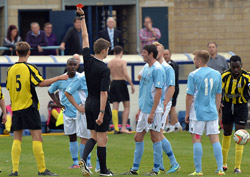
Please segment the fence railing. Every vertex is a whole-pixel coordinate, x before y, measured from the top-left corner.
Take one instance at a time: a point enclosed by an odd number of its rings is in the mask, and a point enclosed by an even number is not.
[[[42,49],[51,50],[56,49],[60,49],[60,46],[41,46]],[[9,50],[9,47],[0,47],[0,50]],[[60,50],[61,57],[62,56],[64,56],[64,50]],[[33,50],[32,47],[31,50]]]

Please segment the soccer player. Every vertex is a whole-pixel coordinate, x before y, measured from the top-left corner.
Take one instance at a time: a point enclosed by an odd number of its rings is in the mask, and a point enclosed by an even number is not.
[[[78,136],[81,137],[80,151],[80,155],[82,155],[87,141],[91,136],[90,130],[87,129],[87,125],[85,111],[85,104],[87,96],[88,95],[86,81],[84,72],[83,72],[76,77],[74,79],[68,86],[65,92],[65,95],[73,106],[77,109],[76,119],[77,131]],[[97,162],[95,171],[98,172],[100,171],[99,161],[97,157]],[[81,100],[74,100],[76,99],[72,96],[76,93],[74,92],[78,92],[80,99]],[[90,159],[88,156],[88,160]]]
[[[127,69],[127,62],[124,60],[122,60],[123,50],[124,49],[120,46],[115,46],[114,48],[114,52],[115,58],[112,59],[108,64],[109,70],[110,68],[111,76],[112,80],[110,90],[110,101],[113,105],[112,115],[112,119],[115,131],[114,130],[114,134],[119,132],[118,121],[118,116],[119,102],[123,101],[124,111],[123,109],[122,120],[122,124],[121,133],[131,133],[127,130],[126,125],[127,123],[130,110],[130,102],[128,90],[127,86],[126,81],[131,85],[131,89],[132,93],[133,94],[135,90],[132,82],[128,74]]]
[[[136,145],[134,155],[133,167],[127,172],[121,175],[138,175],[139,166],[143,154],[144,146],[144,137],[146,132],[150,131],[151,139],[153,143],[154,167],[151,172],[147,173],[147,175],[155,175],[159,174],[159,169],[162,156],[162,146],[160,128],[161,130],[161,121],[163,110],[163,106],[161,98],[162,94],[162,89],[164,86],[164,82],[165,74],[163,69],[160,63],[156,59],[158,53],[155,45],[145,45],[142,51],[142,55],[144,60],[148,65],[145,66],[143,70],[139,88],[139,109],[136,115],[136,119],[138,120],[135,137],[134,137]]]
[[[13,114],[12,120],[12,124],[14,133],[14,139],[11,152],[13,169],[9,176],[18,176],[19,163],[21,151],[21,145],[22,139],[23,129],[30,129],[32,137],[32,142],[33,152],[36,159],[38,170],[38,175],[45,176],[45,175],[52,176],[58,176],[54,173],[53,173],[46,169],[45,164],[44,154],[42,145],[41,126],[41,121],[39,111],[39,102],[35,90],[35,86],[39,86],[41,87],[48,86],[53,83],[59,80],[64,80],[68,78],[67,74],[59,76],[49,79],[44,80],[36,66],[28,63],[27,62],[30,55],[30,45],[26,42],[19,42],[16,46],[16,53],[20,59],[15,64],[8,69],[6,85],[7,90],[9,90],[10,97]]]
[[[175,74],[173,69],[163,58],[164,46],[158,42],[154,42],[153,44],[157,47],[158,54],[156,60],[163,66],[165,73],[164,84],[164,88],[162,93],[163,97],[163,101],[164,111],[161,122],[161,131],[160,129],[161,136],[162,148],[165,153],[169,158],[171,166],[167,173],[173,173],[177,171],[180,167],[176,160],[170,143],[164,135],[163,133],[165,126],[167,117],[170,111],[172,103],[172,98],[175,91]],[[163,158],[162,158],[160,166],[160,171],[165,171],[163,163]]]
[[[222,169],[223,164],[222,149],[219,141],[218,118],[218,112],[220,105],[222,88],[221,77],[220,73],[207,66],[207,63],[209,59],[209,53],[205,50],[201,50],[194,52],[194,64],[197,69],[189,74],[188,79],[187,87],[186,104],[186,109],[185,122],[190,124],[189,130],[192,136],[193,144],[193,156],[195,167],[195,171],[188,175],[193,176],[203,176],[202,167],[202,152],[201,137],[205,131],[211,142],[213,146],[214,154],[217,164],[217,171],[218,175],[224,175],[223,168]],[[192,104],[193,100],[195,102]]]
[[[85,15],[83,10],[77,7],[77,13],[79,14],[82,21],[81,25],[82,33],[83,58],[84,60],[84,68],[87,86],[88,88],[88,96],[86,100],[85,109],[86,116],[87,120],[87,127],[91,132],[91,138],[87,142],[83,154],[83,160],[80,161],[79,164],[81,166],[82,174],[86,176],[90,176],[90,171],[85,162],[86,162],[88,155],[92,150],[97,142],[97,154],[100,164],[100,176],[113,176],[113,173],[107,169],[106,162],[106,152],[107,136],[107,132],[109,128],[109,123],[112,116],[110,107],[108,99],[108,95],[110,79],[110,71],[103,61],[107,57],[110,44],[109,42],[101,38],[95,41],[94,46],[95,56],[90,55],[88,35],[85,19]]]
[[[222,111],[222,120],[224,132],[222,143],[223,163],[223,168],[225,172],[228,169],[227,164],[228,153],[230,148],[231,142],[231,138],[233,126],[235,123],[235,131],[246,128],[247,121],[248,117],[248,105],[250,85],[250,77],[246,70],[242,70],[242,64],[240,56],[232,56],[230,59],[230,68],[222,73],[222,88],[223,92]],[[234,173],[241,173],[240,167],[243,153],[244,146],[242,145],[235,144],[235,162]]]
[[[69,79],[65,81],[58,81],[51,85],[48,91],[48,93],[54,102],[56,102],[58,106],[65,109],[63,113],[64,127],[64,131],[66,136],[68,134],[70,143],[69,144],[71,156],[73,161],[73,165],[69,168],[71,169],[76,168],[80,168],[78,164],[78,147],[77,136],[80,137],[81,141],[80,145],[80,153],[82,153],[81,151],[83,151],[83,147],[86,141],[84,140],[83,136],[80,131],[79,133],[77,130],[79,125],[77,121],[77,109],[71,104],[67,98],[64,93],[69,84],[74,80],[74,78],[80,73],[76,72],[77,66],[77,61],[73,58],[71,58],[67,60],[67,74],[65,75],[68,75]],[[79,103],[80,102],[80,98],[78,92],[75,92],[73,95],[74,99]],[[54,94],[58,89],[59,91],[59,100],[56,98],[55,94]]]
[[[169,120],[167,116],[167,120],[166,131],[168,133],[177,132],[182,130],[182,128],[179,122],[176,111],[176,107],[177,99],[179,92],[179,83],[178,85],[179,77],[179,67],[177,63],[172,60],[171,59],[171,51],[168,49],[167,49],[163,51],[163,56],[166,62],[174,69],[175,77],[175,90],[174,94],[172,98],[172,104],[171,108],[169,112],[171,119],[171,124],[169,127]]]

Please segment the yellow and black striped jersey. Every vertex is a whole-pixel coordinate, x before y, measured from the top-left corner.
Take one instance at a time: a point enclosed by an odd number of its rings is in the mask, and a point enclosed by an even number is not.
[[[12,111],[16,111],[21,110],[28,108],[33,104],[35,108],[39,109],[39,104],[35,88],[38,84],[44,80],[36,66],[25,62],[16,62],[14,65],[9,68],[8,69],[6,84],[6,87],[9,91],[10,99],[11,101]]]
[[[4,96],[2,92],[1,85],[0,86],[0,99],[4,99]]]
[[[233,78],[232,73],[230,68],[222,73],[222,88],[224,96],[223,95],[223,100],[227,102],[231,102],[234,104],[238,104],[247,103],[249,98],[250,82],[250,76],[248,72],[242,69],[242,73],[237,78]]]

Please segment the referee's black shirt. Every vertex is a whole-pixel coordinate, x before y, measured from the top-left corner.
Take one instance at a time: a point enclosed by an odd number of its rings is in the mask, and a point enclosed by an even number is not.
[[[100,100],[100,93],[101,91],[105,91],[109,92],[110,76],[110,71],[109,69],[104,62],[98,59],[97,59],[90,55],[90,51],[89,48],[83,48],[84,69],[86,79],[88,91],[88,97],[93,97]]]

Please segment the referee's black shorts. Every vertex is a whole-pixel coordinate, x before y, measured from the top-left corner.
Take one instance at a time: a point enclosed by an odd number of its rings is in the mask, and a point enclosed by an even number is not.
[[[100,100],[95,98],[96,97],[88,97],[85,104],[85,111],[87,122],[87,128],[91,130],[95,130],[97,132],[106,132],[109,130],[109,126],[112,116],[111,110],[110,107],[109,101],[107,101],[106,105],[105,112],[103,120],[103,122],[100,126],[97,124],[96,123],[96,119],[97,119],[100,112]]]
[[[13,131],[25,129],[37,130],[41,129],[41,120],[39,112],[33,105],[26,109],[15,111],[13,111],[12,122],[12,129]]]
[[[236,124],[245,125],[247,124],[248,114],[248,105],[247,103],[239,104],[234,104],[233,107],[231,102],[224,102],[224,107],[222,109],[222,123],[226,125],[227,124],[231,124],[235,123]]]

